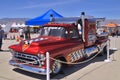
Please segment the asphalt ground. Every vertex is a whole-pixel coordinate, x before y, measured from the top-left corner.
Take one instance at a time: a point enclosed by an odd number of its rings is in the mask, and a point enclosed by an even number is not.
[[[51,77],[51,80],[120,80],[120,37],[116,38],[118,37],[110,37],[110,58],[111,62],[104,62],[104,61],[106,58],[105,54],[104,56],[99,56],[90,61],[89,62],[77,65],[74,65],[64,68],[62,72],[57,75]],[[8,47],[9,45],[19,43],[14,40],[3,40],[3,45],[2,49],[5,51],[1,52],[0,53],[0,80],[46,80],[46,76],[45,76],[38,74],[32,73],[25,71],[21,70],[10,65],[9,64],[9,60],[10,60],[12,56],[9,51]],[[113,50],[113,48],[117,48],[117,50]]]

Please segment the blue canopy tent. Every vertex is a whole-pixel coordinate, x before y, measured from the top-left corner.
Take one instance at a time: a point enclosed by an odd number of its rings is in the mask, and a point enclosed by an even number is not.
[[[24,23],[27,25],[42,25],[47,23],[50,22],[50,17],[52,14],[53,18],[58,18],[63,17],[63,16],[59,14],[52,9],[48,10],[47,12],[40,16],[29,20]]]

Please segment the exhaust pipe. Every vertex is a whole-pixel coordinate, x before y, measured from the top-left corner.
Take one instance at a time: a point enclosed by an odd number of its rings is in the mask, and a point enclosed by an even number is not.
[[[85,30],[84,26],[85,28],[85,12],[81,12],[81,16],[82,24],[82,34],[83,42],[85,42],[85,35],[84,30],[85,32],[84,28]]]
[[[52,13],[51,15],[50,13],[50,22],[54,22],[55,20]]]

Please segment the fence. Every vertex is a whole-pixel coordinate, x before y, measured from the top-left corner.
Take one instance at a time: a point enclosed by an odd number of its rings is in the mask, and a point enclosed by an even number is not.
[[[75,64],[73,65],[78,64],[82,64],[92,60],[93,59],[101,52],[100,50],[97,54],[90,58],[84,61],[75,63],[69,62],[65,62],[54,58],[50,57],[49,52],[46,52],[46,57],[47,71],[46,80],[50,80],[50,72],[49,74],[50,68],[50,59],[57,61],[61,63],[68,64]],[[109,51],[110,45],[110,43],[108,39],[107,46],[107,59],[103,60],[106,62],[111,62],[110,57]]]

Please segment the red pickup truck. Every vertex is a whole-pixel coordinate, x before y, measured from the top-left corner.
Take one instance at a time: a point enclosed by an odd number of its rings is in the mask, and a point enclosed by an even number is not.
[[[91,56],[96,54],[100,51],[101,52],[100,54],[104,51],[105,53],[108,37],[109,36],[103,33],[98,35],[96,32],[96,22],[97,18],[85,18],[84,21],[83,19],[84,23],[80,22],[83,20],[81,18],[76,22],[78,22],[77,24],[81,25],[81,33],[79,33],[78,25],[73,24],[69,23],[59,23],[53,22],[43,25],[39,33],[40,34],[39,37],[28,40],[21,41],[19,44],[16,44],[9,46],[9,48],[13,56],[11,60],[8,62],[12,65],[18,68],[28,71],[40,74],[46,75],[46,52],[48,52],[50,53],[50,57],[61,61],[75,63],[73,62],[78,62],[82,61],[87,58],[91,57]],[[63,64],[62,63],[52,59],[50,59],[50,73],[56,74],[59,73],[62,68]]]

